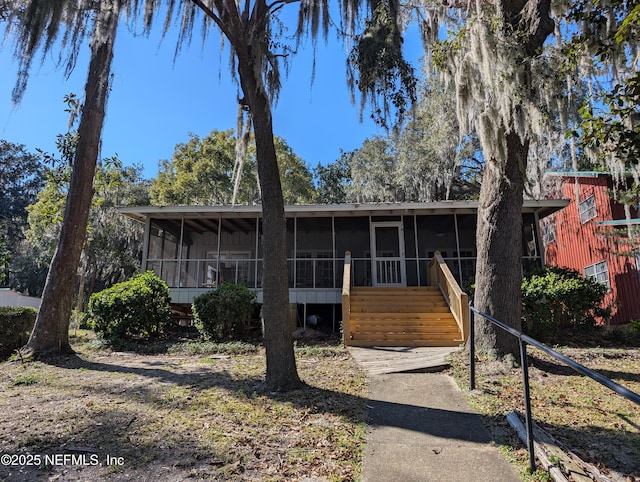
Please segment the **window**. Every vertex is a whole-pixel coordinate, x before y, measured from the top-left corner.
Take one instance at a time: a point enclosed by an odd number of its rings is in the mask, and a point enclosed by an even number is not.
[[[580,215],[581,223],[585,223],[590,220],[596,217],[595,195],[591,195],[583,201],[579,203],[579,211]]]
[[[296,287],[333,287],[333,255],[331,251],[320,251],[316,252],[308,251],[298,251],[296,258]]]
[[[556,232],[555,223],[551,222],[543,226],[543,242],[545,246],[547,246],[552,243],[556,241]]]
[[[313,252],[303,252],[299,251],[296,256],[296,287],[313,287]]]
[[[607,265],[605,261],[602,261],[586,267],[585,266],[584,272],[586,277],[592,278],[596,281],[605,285],[610,290],[610,283]]]

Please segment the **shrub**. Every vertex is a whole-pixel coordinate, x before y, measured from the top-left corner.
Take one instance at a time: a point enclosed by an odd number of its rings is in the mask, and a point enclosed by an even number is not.
[[[22,307],[9,306],[5,307],[0,307],[0,360],[6,359],[15,351],[25,345],[28,340],[33,328],[37,314],[37,309],[29,307]]]
[[[235,340],[242,339],[247,333],[254,308],[255,294],[249,290],[246,286],[232,283],[223,283],[217,289],[210,291],[196,297],[193,302],[192,309],[194,316],[194,324],[202,335],[207,339],[218,341],[231,339]]]
[[[169,300],[169,292],[167,284],[150,271],[137,275],[126,281],[116,284],[109,288],[94,294],[90,297],[88,308],[88,317],[90,323],[98,335],[111,343],[126,339],[141,339],[159,335],[171,320],[171,310]]]
[[[603,308],[603,300],[607,290],[606,286],[590,278],[585,278],[576,270],[565,268],[550,267],[537,271],[525,277],[522,282],[523,326],[524,331],[534,336],[540,337],[551,334],[556,331],[570,327],[589,328],[595,326],[598,317],[606,321],[610,315],[610,308]]]

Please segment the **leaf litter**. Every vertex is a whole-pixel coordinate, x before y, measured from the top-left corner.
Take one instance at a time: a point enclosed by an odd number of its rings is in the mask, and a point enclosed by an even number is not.
[[[3,362],[0,369],[0,453],[21,456],[71,454],[77,457],[72,464],[0,465],[0,479],[11,481],[40,480],[103,480],[128,481],[142,480],[335,481],[356,480],[360,478],[366,423],[366,380],[345,349],[333,346],[318,350],[304,348],[297,351],[298,370],[305,384],[302,388],[286,393],[268,393],[260,389],[265,369],[262,349],[230,355],[195,354],[192,346],[187,354],[174,352],[147,354],[92,349],[88,343],[76,343],[77,355],[60,357],[46,362]]]

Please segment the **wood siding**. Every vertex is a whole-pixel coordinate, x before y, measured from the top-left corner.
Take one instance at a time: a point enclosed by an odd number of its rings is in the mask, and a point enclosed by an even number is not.
[[[620,324],[635,319],[640,319],[640,280],[635,258],[615,254],[628,249],[614,237],[605,236],[606,232],[613,233],[612,228],[601,226],[597,222],[624,219],[624,208],[609,197],[608,191],[611,187],[610,177],[604,174],[599,176],[579,177],[564,177],[562,184],[562,196],[572,201],[567,207],[546,219],[543,224],[551,223],[555,228],[555,240],[545,245],[545,261],[547,265],[572,268],[584,275],[586,267],[602,262],[606,262],[609,278],[610,288],[605,301],[614,305],[612,324]],[[594,195],[596,213],[595,217],[585,222],[580,221],[579,203]]]

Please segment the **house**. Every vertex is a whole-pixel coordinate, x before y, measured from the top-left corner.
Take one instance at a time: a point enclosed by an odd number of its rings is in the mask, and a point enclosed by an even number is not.
[[[606,285],[609,289],[604,302],[613,306],[611,324],[619,324],[640,318],[640,251],[634,248],[628,234],[640,225],[637,210],[632,210],[627,216],[623,205],[613,200],[610,193],[614,186],[611,174],[603,172],[562,172],[550,174],[556,197],[570,199],[569,204],[563,209],[550,215],[542,220],[544,255],[546,265],[571,268]]]
[[[343,285],[345,258],[349,261],[350,284],[357,288],[387,289],[387,293],[399,294],[399,288],[426,288],[436,282],[429,274],[429,265],[439,252],[454,279],[461,285],[474,275],[476,256],[476,216],[478,205],[477,201],[446,201],[425,203],[391,203],[286,206],[290,303],[296,306],[300,324],[321,320],[327,329],[337,331],[342,317]],[[121,213],[144,224],[145,230],[142,270],[152,270],[169,285],[172,303],[179,307],[188,308],[194,297],[225,282],[242,283],[257,291],[257,301],[262,302],[262,227],[261,210],[259,206],[153,206],[120,208]],[[528,200],[523,205],[523,268],[527,271],[542,265],[541,245],[538,231],[539,220],[566,205],[564,200]],[[406,304],[406,293],[399,299]]]

